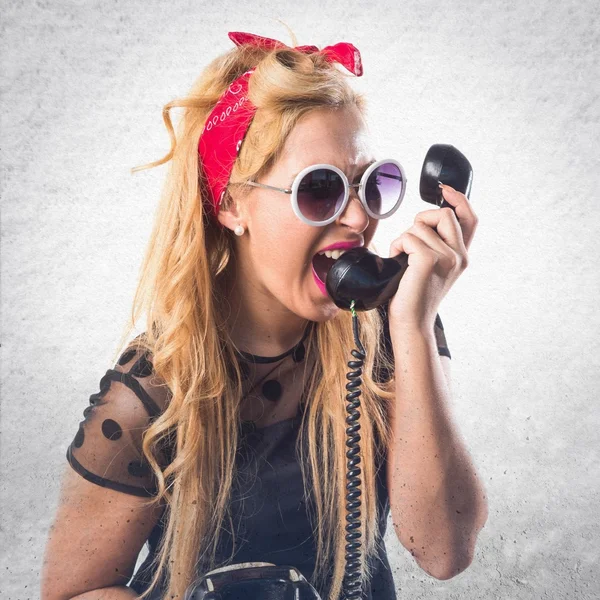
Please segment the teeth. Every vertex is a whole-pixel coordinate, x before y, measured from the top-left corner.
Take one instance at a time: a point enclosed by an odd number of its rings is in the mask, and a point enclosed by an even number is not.
[[[332,251],[328,250],[321,252],[317,254],[325,255],[329,258],[334,258],[332,259],[337,260],[340,256],[346,252],[346,250],[340,249],[336,249]]]

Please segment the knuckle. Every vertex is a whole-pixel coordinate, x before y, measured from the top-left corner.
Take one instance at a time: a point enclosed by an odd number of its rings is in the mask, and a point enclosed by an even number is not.
[[[455,267],[461,270],[464,270],[468,265],[468,257],[464,254],[459,253],[455,253]]]
[[[446,263],[449,267],[450,270],[461,269],[463,268],[463,256],[459,252],[453,251],[450,254],[446,255]]]
[[[424,254],[427,259],[428,263],[430,267],[431,268],[435,267],[439,261],[439,257],[437,253],[432,251],[430,252],[424,252]]]
[[[448,261],[451,269],[453,269],[457,268],[460,264],[460,259],[459,255],[455,252],[454,252],[448,257]]]

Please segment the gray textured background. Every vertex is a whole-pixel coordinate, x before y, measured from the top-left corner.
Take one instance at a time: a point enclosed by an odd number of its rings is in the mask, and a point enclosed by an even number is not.
[[[490,519],[480,535],[474,564],[457,578],[439,582],[421,571],[388,528],[387,542],[399,598],[598,598],[599,513],[598,310],[598,149],[600,106],[598,95],[599,7],[593,0],[522,3],[484,0],[442,3],[430,1],[267,3],[152,1],[107,2],[65,1],[12,2],[2,1],[2,119],[1,123],[2,203],[2,405],[1,409],[2,533],[1,597],[16,600],[38,597],[42,553],[56,502],[66,451],[92,393],[107,368],[128,311],[166,166],[130,176],[129,168],[164,156],[170,143],[160,115],[163,104],[183,93],[211,58],[231,47],[228,30],[250,31],[292,43],[278,17],[293,27],[300,44],[324,45],[351,40],[362,52],[365,73],[354,85],[369,95],[371,127],[383,155],[395,156],[405,165],[410,183],[404,207],[392,221],[379,224],[378,251],[387,257],[390,241],[410,226],[417,211],[430,209],[418,197],[418,179],[424,154],[432,143],[452,143],[469,158],[475,171],[471,200],[481,222],[470,252],[471,264],[439,306],[453,358],[453,412],[489,493]]]

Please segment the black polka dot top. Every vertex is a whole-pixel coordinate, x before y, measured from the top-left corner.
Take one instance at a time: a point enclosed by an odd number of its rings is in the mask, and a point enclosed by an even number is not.
[[[256,427],[252,421],[241,422],[242,442],[236,458],[240,475],[232,491],[230,508],[240,543],[233,561],[229,560],[232,549],[231,537],[225,533],[218,550],[224,564],[257,561],[294,565],[310,580],[317,556],[309,508],[312,496],[306,495],[295,445],[302,417],[300,411],[296,416],[284,419],[264,427]],[[142,433],[167,406],[169,390],[154,384],[152,358],[140,350],[131,349],[124,352],[115,366],[100,379],[99,391],[91,395],[78,430],[67,452],[68,463],[83,477],[95,484],[138,496],[152,496],[158,492],[151,469],[142,456]],[[258,369],[255,388],[264,400],[265,410],[272,410],[290,394],[303,394],[303,378],[296,376],[305,366],[304,346],[300,342],[283,357],[242,356],[242,371]],[[363,597],[368,600],[389,600],[395,598],[394,583],[383,540],[390,508],[385,474],[387,457],[382,457],[376,466],[380,545],[372,582]],[[149,553],[129,584],[139,595],[146,590],[153,575],[153,560],[163,534],[164,523],[160,519],[148,538]],[[435,332],[439,354],[450,358],[441,318],[437,314]],[[382,341],[386,352],[393,357],[387,314],[383,309],[384,325]],[[158,460],[164,469],[172,459],[173,446],[165,448]],[[381,382],[387,381],[391,375],[375,365],[374,378]],[[148,600],[163,598],[160,588]]]

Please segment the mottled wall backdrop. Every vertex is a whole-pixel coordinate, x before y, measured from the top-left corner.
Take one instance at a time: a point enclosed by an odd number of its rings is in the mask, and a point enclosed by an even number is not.
[[[76,431],[84,409],[107,368],[126,319],[166,167],[130,175],[129,168],[164,156],[170,143],[161,118],[162,105],[185,92],[213,56],[232,47],[227,31],[249,31],[292,43],[278,17],[292,27],[300,44],[326,45],[351,40],[362,52],[365,74],[353,84],[369,96],[371,130],[382,155],[396,156],[406,167],[410,186],[402,209],[379,227],[375,244],[386,257],[391,241],[410,226],[417,212],[431,208],[418,197],[418,179],[425,152],[434,143],[452,143],[469,158],[475,171],[471,200],[481,222],[470,252],[470,264],[439,307],[452,355],[454,414],[489,493],[490,519],[480,535],[474,564],[459,576],[443,582],[430,577],[418,567],[388,526],[387,542],[399,598],[590,599],[599,595],[599,500],[598,389],[600,381],[598,232],[599,50],[600,10],[594,1],[469,1],[300,2],[69,1],[2,1],[1,79],[2,309],[2,558],[0,596],[13,600],[37,598],[43,549],[57,500],[67,447]]]

